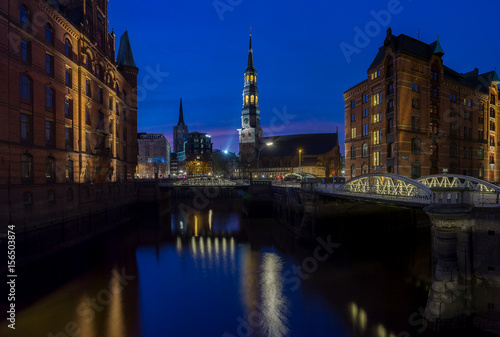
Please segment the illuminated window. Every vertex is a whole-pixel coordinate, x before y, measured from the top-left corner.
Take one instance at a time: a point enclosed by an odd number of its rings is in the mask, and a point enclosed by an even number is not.
[[[258,103],[258,96],[255,96],[255,102],[257,106]]]
[[[352,128],[351,129],[351,139],[357,138],[356,137],[356,128],[354,127]]]
[[[374,152],[373,153],[373,166],[380,166],[380,151],[376,151]]]
[[[253,83],[253,77],[255,76],[251,75],[250,78],[250,83]]]
[[[248,83],[249,83],[249,75],[247,75],[246,78],[245,82]]]
[[[245,104],[248,104],[249,100],[249,96],[247,95],[246,94],[245,100]]]
[[[257,81],[257,77],[255,74],[254,79],[254,80],[255,85]]]
[[[376,145],[380,144],[381,138],[379,130],[376,130],[372,132],[372,144],[374,145]]]
[[[251,104],[254,104],[254,95],[251,95],[251,99],[250,100]]]

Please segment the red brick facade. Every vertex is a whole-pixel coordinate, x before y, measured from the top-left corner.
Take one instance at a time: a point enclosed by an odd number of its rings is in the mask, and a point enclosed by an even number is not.
[[[428,44],[404,35],[393,36],[390,30],[384,43],[367,72],[368,78],[344,93],[345,107],[345,167],[347,179],[367,173],[395,173],[414,178],[444,172],[467,175],[491,181],[500,181],[500,167],[495,164],[499,159],[498,136],[496,132],[500,109],[499,102],[498,77],[495,71],[479,74],[477,69],[465,74],[459,73],[445,66],[442,59],[444,53],[438,41]]]
[[[133,176],[137,161],[137,103],[136,84],[137,68],[118,68],[115,58],[115,35],[108,32],[107,1],[64,1],[64,5],[54,6],[43,0],[32,0],[20,1],[13,0],[0,2],[0,36],[2,47],[0,53],[0,184],[8,193],[2,193],[2,204],[5,196],[11,203],[29,206],[68,197],[79,183],[92,183],[96,186],[104,181],[125,181]]]

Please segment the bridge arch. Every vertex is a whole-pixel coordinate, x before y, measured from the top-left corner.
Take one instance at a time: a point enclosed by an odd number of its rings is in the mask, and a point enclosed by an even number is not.
[[[388,174],[381,173],[379,174],[367,174],[355,177],[339,187],[338,192],[362,194],[368,195],[382,199],[386,198],[391,199],[395,197],[400,198],[417,200],[421,202],[426,201],[430,202],[432,193],[429,187],[422,183],[410,178],[400,175],[388,173]]]
[[[318,177],[312,174],[308,173],[297,173],[291,172],[293,173],[288,173],[283,176],[283,180],[291,179],[292,180],[294,179],[303,181],[307,181],[307,179],[318,179]]]
[[[498,186],[480,179],[471,177],[469,176],[453,174],[452,175],[444,174],[446,175],[438,174],[419,178],[417,180],[421,183],[431,188],[437,187],[444,188],[462,188],[471,190],[479,192],[500,192],[500,186]]]

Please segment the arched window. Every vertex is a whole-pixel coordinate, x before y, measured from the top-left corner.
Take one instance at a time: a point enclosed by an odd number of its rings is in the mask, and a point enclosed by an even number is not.
[[[412,154],[415,155],[420,155],[421,153],[421,142],[418,138],[414,138],[413,140],[412,138]]]
[[[490,135],[490,146],[495,146],[495,137],[494,135]]]
[[[54,40],[53,31],[52,25],[51,27],[50,23],[46,23],[45,28],[45,39],[48,43],[53,44]]]
[[[253,75],[250,75],[250,83],[253,83],[254,77]]]
[[[258,96],[255,96],[255,104],[258,105]]]
[[[45,86],[45,108],[53,110],[54,108],[54,103],[55,99],[54,94],[54,90],[51,88],[47,86],[46,88]]]
[[[257,75],[254,75],[254,82],[256,85],[257,79]]]
[[[362,156],[363,158],[367,158],[368,156],[368,144],[366,143],[365,142],[362,146]]]
[[[68,158],[66,161],[65,175],[67,183],[68,182],[73,182],[74,176],[74,169],[73,162],[72,160]]]
[[[354,144],[352,147],[351,145],[351,159],[355,159],[356,157],[356,148]]]
[[[55,170],[56,169],[55,164],[55,158],[52,156],[48,156],[46,162],[46,172],[45,172],[47,183],[55,182],[56,173]]]
[[[71,44],[67,38],[65,41],[65,56],[69,58],[70,59],[72,59],[72,48]]]
[[[22,155],[21,156],[21,174],[22,182],[26,184],[27,183],[33,183],[33,156],[27,153],[26,153]]]
[[[252,105],[253,103],[254,105],[254,99],[255,99],[254,95],[251,95],[250,101]]]
[[[490,121],[490,131],[495,131],[495,121]]]
[[[421,167],[420,163],[416,162],[413,162],[411,168],[411,172],[412,176],[410,176],[414,179],[419,178],[421,175]]]
[[[438,65],[434,63],[431,67],[431,81],[438,82],[439,80],[439,73],[440,71]]]
[[[484,179],[484,168],[482,164],[480,164],[478,170],[478,177],[482,179],[483,177]]]
[[[245,83],[249,83],[249,75],[246,75]]]
[[[245,100],[245,104],[247,104],[248,106],[249,101],[249,97],[250,96],[246,95]]]
[[[361,168],[362,172],[361,173],[362,175],[367,174],[368,174],[368,165],[364,164],[363,164]]]
[[[31,81],[27,76],[23,75],[21,75],[20,78],[20,98],[29,101],[31,101]]]
[[[23,5],[21,5],[20,10],[20,23],[23,27],[24,29],[28,27],[29,27],[29,11],[27,7]]]
[[[353,164],[351,167],[351,178],[357,177],[356,176],[356,166]]]

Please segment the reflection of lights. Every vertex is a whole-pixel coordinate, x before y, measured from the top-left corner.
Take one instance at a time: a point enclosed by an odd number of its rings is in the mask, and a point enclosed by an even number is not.
[[[352,302],[349,305],[348,309],[352,320],[355,325],[359,327],[362,331],[366,330],[367,324],[367,315],[365,311],[361,308],[356,305],[356,303]]]
[[[222,253],[223,263],[224,271],[227,272],[227,239],[228,238],[224,237],[222,239]]]
[[[217,237],[215,238],[214,239],[214,245],[215,255],[216,267],[219,267],[219,259],[220,255],[219,250],[219,238]]]
[[[108,332],[107,336],[114,337],[121,337],[125,335],[124,318],[122,300],[122,287],[119,280],[115,275],[119,275],[118,269],[114,269],[112,273],[112,278],[109,284],[111,294],[110,297],[110,304],[108,320],[107,324],[108,326]]]
[[[286,315],[287,313],[286,299],[283,293],[283,280],[281,276],[282,262],[279,256],[273,253],[265,253],[263,257],[262,268],[263,269],[262,276],[262,312],[265,319],[264,325],[268,336],[284,336],[288,334],[287,319]]]
[[[199,240],[200,250],[201,254],[201,258],[204,259],[205,257],[205,252],[204,241],[203,237],[200,237]]]
[[[231,237],[230,240],[230,253],[231,269],[231,273],[234,273],[235,269],[235,241],[233,237]]]
[[[385,327],[381,324],[378,324],[377,328],[376,329],[376,333],[377,337],[388,337],[387,335],[387,331]]]
[[[93,323],[94,321],[91,317],[90,315],[84,314],[79,314],[78,316],[78,320],[77,324],[80,329],[81,336],[90,337],[94,337],[96,336],[95,332],[95,328]],[[85,312],[93,312],[93,310],[90,303],[88,299],[91,298],[87,295],[84,295],[80,301],[81,304],[82,302],[82,307],[80,308],[85,308]]]
[[[207,251],[209,260],[210,268],[212,265],[212,258],[213,260],[212,251],[212,238],[208,237],[207,238]]]
[[[184,226],[183,221],[180,221],[180,223],[179,227],[181,231],[182,232],[184,228]]]
[[[196,241],[194,237],[191,237],[191,248],[193,253],[193,257],[196,258],[197,252]]]
[[[208,213],[208,214],[209,230],[212,231],[212,226],[213,212],[211,208]]]
[[[178,252],[178,253],[182,253],[182,241],[180,237],[178,235],[176,242],[176,248]]]
[[[195,226],[194,231],[194,236],[196,236],[197,238],[198,234],[198,216],[196,215],[194,215]]]

